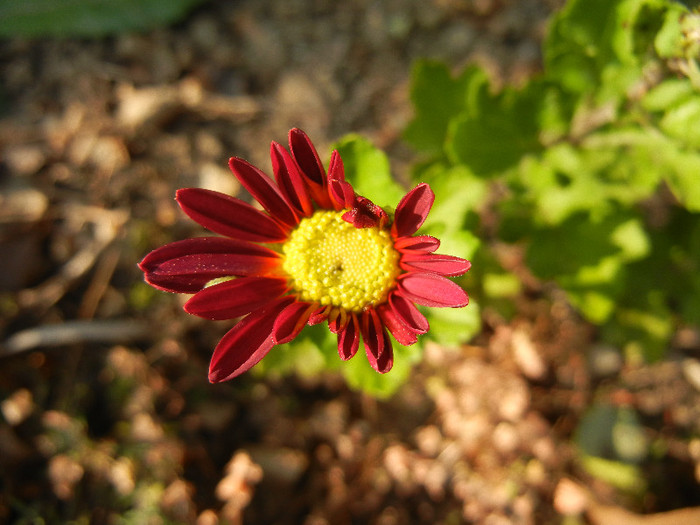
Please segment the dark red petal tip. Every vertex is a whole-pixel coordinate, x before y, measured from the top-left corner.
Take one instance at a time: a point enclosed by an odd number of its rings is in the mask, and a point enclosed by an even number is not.
[[[334,208],[328,193],[326,172],[315,148],[308,136],[301,129],[295,128],[289,131],[289,143],[291,154],[304,176],[312,198],[321,208],[329,209]]]
[[[434,202],[435,196],[429,185],[425,183],[421,183],[403,197],[396,208],[394,223],[392,227],[392,232],[396,238],[411,235],[417,231],[424,222]]]
[[[378,314],[373,308],[363,312],[360,324],[361,331],[367,357],[369,362],[373,369],[382,374],[388,372],[393,366],[393,350],[391,341],[385,328],[384,327]]]
[[[360,334],[360,329],[358,320],[355,314],[350,314],[346,325],[338,333],[338,349],[339,355],[342,360],[348,360],[354,356],[359,348]]]
[[[299,215],[304,216],[310,216],[313,212],[313,206],[303,177],[298,166],[287,151],[279,144],[274,141],[271,145],[271,158],[274,175],[280,190],[289,203],[293,205]]]
[[[229,166],[231,170],[241,183],[272,217],[289,226],[294,226],[297,222],[297,218],[290,203],[286,200],[278,188],[271,179],[260,170],[246,161],[237,157],[233,157],[229,159]]]

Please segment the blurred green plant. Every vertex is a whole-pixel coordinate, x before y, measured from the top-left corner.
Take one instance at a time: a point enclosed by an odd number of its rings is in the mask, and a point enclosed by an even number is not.
[[[481,231],[490,246],[503,242],[524,248],[526,266],[540,279],[555,282],[586,319],[600,326],[604,339],[651,360],[662,358],[676,325],[700,323],[700,116],[700,14],[670,0],[571,0],[552,18],[543,50],[544,71],[519,88],[508,86],[496,91],[484,70],[473,65],[454,77],[443,63],[423,60],[414,64],[411,95],[416,114],[405,131],[405,139],[425,157],[413,172],[414,178],[448,190],[451,200],[462,200],[461,231]],[[485,300],[495,302],[506,273],[486,246],[475,267]],[[517,291],[511,280],[509,290]]]
[[[3,0],[0,4],[0,37],[95,37],[146,30],[172,23],[180,19],[192,8],[205,0],[12,0]]]

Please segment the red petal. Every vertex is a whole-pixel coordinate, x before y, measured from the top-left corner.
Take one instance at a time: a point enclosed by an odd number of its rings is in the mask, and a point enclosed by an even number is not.
[[[292,226],[297,224],[297,218],[291,206],[282,195],[271,179],[260,170],[244,160],[233,156],[229,161],[230,168],[241,183],[272,217],[287,225]]]
[[[287,151],[280,144],[273,142],[271,146],[271,156],[273,171],[278,186],[281,192],[286,198],[296,209],[301,216],[310,216],[313,212],[313,206],[311,201],[303,178],[296,163]]]
[[[331,333],[337,334],[344,329],[348,322],[349,318],[352,315],[347,313],[344,309],[336,308],[331,311],[328,320],[328,326]]]
[[[425,333],[429,330],[429,323],[423,314],[417,309],[413,303],[406,299],[396,292],[389,295],[389,303],[393,311],[402,322],[410,329],[416,333],[420,334]]]
[[[359,347],[360,333],[359,323],[357,317],[353,314],[348,315],[348,321],[343,329],[338,334],[338,351],[342,360],[347,360],[353,357],[356,353]]]
[[[394,224],[393,223],[392,232],[395,238],[411,235],[417,231],[424,222],[432,206],[435,196],[428,184],[421,183],[403,197],[396,208]]]
[[[468,305],[468,297],[465,291],[455,283],[446,278],[436,274],[428,273],[412,273],[403,274],[399,278],[399,288],[401,295],[417,304],[433,307],[461,307]]]
[[[166,291],[182,293],[193,293],[201,290],[206,283],[218,277],[231,276],[264,275],[279,265],[279,255],[271,250],[248,242],[216,237],[201,237],[170,243],[151,252],[138,265],[145,273],[145,280],[153,286]]]
[[[382,228],[389,220],[387,213],[380,207],[375,204],[370,200],[364,197],[357,195],[354,199],[351,209],[342,216],[342,219],[349,223],[353,224],[357,228],[364,228],[375,227]]]
[[[383,323],[399,343],[405,346],[409,346],[417,342],[416,333],[408,328],[396,314],[389,305],[384,304],[377,309],[377,310]]]
[[[373,308],[363,312],[360,325],[366,353],[370,365],[379,373],[386,373],[393,367],[393,350],[391,341],[377,313]]]
[[[348,208],[352,208],[355,200],[355,194],[351,185],[345,181],[334,179],[329,181],[329,189],[328,187],[329,194],[337,211]]]
[[[325,171],[317,152],[308,136],[300,129],[295,128],[289,131],[289,144],[291,153],[301,170],[302,174],[306,176],[306,181],[310,189],[311,195],[321,208],[329,209],[332,208],[331,202],[326,189],[327,188]]]
[[[345,181],[344,167],[342,159],[338,151],[333,149],[329,163],[328,174],[328,180],[336,180]]]
[[[426,235],[420,235],[422,236],[404,237],[398,238],[395,242],[395,248],[401,251],[409,252],[410,251],[433,252],[439,248],[440,242],[437,238]]]
[[[287,343],[295,338],[303,328],[307,322],[313,310],[314,305],[304,302],[296,301],[283,309],[280,313],[274,323],[273,330],[273,337],[277,344]]]
[[[319,307],[316,303],[316,309],[312,313],[307,323],[311,326],[318,324],[324,321],[328,318],[329,314],[331,311],[331,306],[321,306]]]
[[[283,228],[269,216],[238,199],[215,191],[195,188],[179,189],[176,193],[176,200],[185,213],[199,224],[216,233],[237,239],[258,242],[280,242],[285,240],[287,236]]]
[[[244,277],[228,281],[205,288],[194,295],[183,307],[186,312],[205,318],[215,320],[231,319],[245,315],[265,305],[283,294],[289,288],[285,279],[262,277]]]
[[[400,265],[405,271],[418,270],[431,272],[446,276],[458,276],[463,274],[469,270],[471,266],[470,262],[464,259],[458,257],[446,255],[425,253],[410,254],[406,253],[401,259]]]
[[[284,297],[250,314],[234,326],[230,331],[226,333],[217,346],[211,359],[209,371],[209,381],[215,383],[229,380],[245,372],[260,361],[275,344],[272,335],[273,324],[280,312],[294,300],[292,297]]]

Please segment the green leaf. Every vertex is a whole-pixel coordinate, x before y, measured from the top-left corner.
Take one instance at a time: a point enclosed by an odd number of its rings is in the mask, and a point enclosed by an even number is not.
[[[546,279],[575,275],[584,267],[597,267],[603,259],[618,254],[620,249],[611,242],[610,235],[616,223],[613,218],[602,221],[592,222],[588,214],[580,213],[569,218],[556,227],[533,231],[526,259],[529,267],[540,277]]]
[[[687,13],[687,8],[679,3],[669,4],[666,12],[663,17],[663,24],[657,34],[654,43],[656,51],[660,57],[664,58],[683,57],[684,45],[684,39],[682,23],[684,18]]]
[[[700,148],[700,120],[700,96],[696,96],[677,105],[669,110],[661,120],[660,125],[661,129],[671,136],[677,139],[682,143],[694,148]]]
[[[336,336],[329,331],[326,325],[321,324],[304,328],[298,337],[289,343],[275,346],[258,365],[253,368],[254,373],[263,375],[280,376],[293,373],[297,373],[303,376],[312,376],[328,370],[334,370],[339,368],[341,362],[337,352],[337,343]]]
[[[423,312],[428,320],[430,325],[430,330],[426,336],[444,346],[455,346],[467,342],[480,332],[481,326],[480,310],[478,306],[474,301],[470,300],[470,304],[462,308],[434,308],[428,309]]]
[[[478,100],[489,87],[489,81],[485,72],[479,67],[468,67],[457,77],[452,77],[446,65],[436,61],[419,60],[413,66],[410,93],[414,108],[415,115],[404,131],[404,139],[420,151],[436,155],[442,154],[449,122],[454,116],[464,110],[478,106]]]
[[[3,0],[0,4],[0,37],[40,37],[45,36],[78,37],[96,37],[133,31],[141,31],[168,24],[180,19],[193,7],[204,0]]]
[[[657,153],[665,160],[669,169],[666,178],[668,185],[676,197],[689,211],[700,212],[700,184],[698,183],[700,171],[700,155],[695,151],[685,151],[676,147],[670,143],[667,148]]]
[[[621,257],[626,261],[630,261],[640,259],[648,255],[650,251],[650,241],[642,223],[638,218],[633,218],[619,224],[614,228],[610,236],[611,241],[621,249]]]
[[[532,83],[527,88],[520,90],[509,88],[490,100],[484,100],[477,113],[465,113],[451,121],[448,132],[447,147],[448,157],[456,164],[465,164],[478,176],[491,176],[516,165],[525,154],[538,152],[541,148],[538,132],[538,124],[540,120],[540,109],[544,104],[546,92],[539,83]]]
[[[384,152],[375,147],[369,140],[358,135],[352,134],[345,137],[333,146],[340,154],[343,161],[346,179],[352,184],[356,192],[383,207],[395,207],[406,192],[392,177],[389,162]]]
[[[571,0],[552,18],[544,46],[545,69],[550,77],[557,79],[565,90],[577,93],[589,92],[591,87],[598,84],[600,65],[608,62],[612,53],[609,40],[616,19],[615,11],[621,0]]]
[[[350,387],[381,399],[387,398],[394,394],[409,379],[413,366],[422,354],[422,349],[419,344],[410,347],[406,347],[394,342],[393,346],[394,352],[394,365],[388,373],[380,374],[371,368],[361,346],[356,355],[348,361],[343,363],[341,370],[344,377]]]
[[[648,111],[663,111],[686,101],[697,94],[694,89],[691,82],[687,79],[677,79],[671,78],[665,80],[647,92],[642,101],[643,107]]]

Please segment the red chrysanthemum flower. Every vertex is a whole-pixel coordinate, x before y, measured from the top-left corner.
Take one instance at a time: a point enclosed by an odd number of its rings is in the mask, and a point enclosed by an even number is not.
[[[259,362],[275,345],[293,340],[305,326],[327,321],[330,331],[337,334],[339,355],[344,361],[356,355],[361,337],[369,362],[374,369],[383,374],[393,367],[393,350],[387,329],[401,345],[412,345],[430,326],[415,304],[433,307],[461,307],[468,304],[468,294],[445,276],[458,276],[470,269],[470,262],[454,256],[435,254],[440,240],[426,235],[414,235],[424,222],[435,197],[428,184],[419,184],[401,199],[392,218],[383,209],[357,194],[345,179],[342,161],[337,151],[333,151],[327,174],[310,139],[298,128],[289,132],[289,152],[277,142],[271,144],[271,158],[276,183],[242,158],[230,158],[229,166],[240,182],[261,205],[265,213],[236,198],[213,191],[193,188],[177,190],[176,200],[187,215],[206,228],[224,237],[195,238],[171,243],[149,253],[140,264],[148,284],[165,291],[194,294],[183,307],[189,313],[217,321],[245,316],[219,341],[210,363],[209,380],[216,383],[238,376]]]

